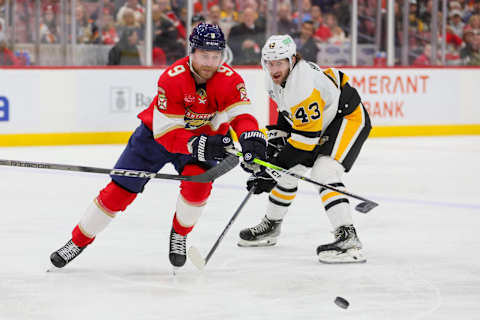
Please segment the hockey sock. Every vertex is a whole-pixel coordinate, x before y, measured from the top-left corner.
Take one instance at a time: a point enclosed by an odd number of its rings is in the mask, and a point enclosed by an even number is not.
[[[112,221],[118,211],[123,211],[135,199],[136,194],[127,191],[119,186],[115,182],[110,182],[105,188],[101,190],[99,194],[95,199],[93,203],[89,206],[78,224],[72,232],[72,241],[78,246],[83,247],[93,242],[96,235],[105,229],[108,224]]]
[[[200,217],[205,207],[206,202],[202,202],[198,204],[190,203],[185,200],[182,195],[179,195],[177,202],[176,208],[176,212],[173,223],[174,228],[176,232],[182,235],[185,235],[189,233]]]
[[[325,188],[321,188],[320,193],[321,199],[328,217],[334,230],[341,226],[353,224],[352,216],[348,199],[343,195],[339,193]],[[332,183],[328,185],[341,189],[345,189],[343,183]]]
[[[290,205],[293,201],[296,195],[298,189],[297,187],[291,188],[285,188],[279,185],[277,185],[271,192],[269,196],[269,201],[267,207],[267,213],[266,215],[268,219],[273,220],[282,220],[286,214]]]

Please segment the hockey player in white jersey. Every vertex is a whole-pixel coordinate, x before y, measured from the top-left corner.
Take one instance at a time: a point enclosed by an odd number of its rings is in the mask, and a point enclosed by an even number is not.
[[[311,167],[311,179],[341,189],[345,188],[342,179],[343,174],[350,170],[371,130],[371,123],[367,112],[356,89],[352,88],[348,82],[348,77],[342,72],[333,68],[322,70],[316,64],[304,60],[296,52],[296,44],[289,35],[273,35],[267,41],[262,50],[262,65],[266,73],[267,88],[270,98],[277,104],[278,114],[277,125],[268,126],[268,161],[302,175]],[[263,170],[251,166],[254,173],[247,182],[247,188],[256,187],[255,193],[269,192],[269,199],[266,214],[258,225],[241,231],[238,245],[243,247],[275,245],[280,234],[282,222],[297,192],[298,179],[285,175],[276,181]],[[367,261],[362,252],[362,245],[357,235],[353,222],[349,201],[344,195],[324,188],[319,188],[319,197],[333,228],[335,240],[331,243],[318,246],[316,251],[320,262],[327,263],[359,263]]]

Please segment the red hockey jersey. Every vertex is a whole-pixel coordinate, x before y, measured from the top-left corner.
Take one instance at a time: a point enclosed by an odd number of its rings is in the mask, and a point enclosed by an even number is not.
[[[166,148],[169,152],[188,154],[187,144],[190,137],[202,134],[212,135],[219,134],[225,135],[228,131],[230,125],[239,136],[245,131],[258,130],[258,123],[253,114],[252,106],[247,94],[242,77],[226,64],[222,64],[212,78],[203,86],[196,85],[189,64],[189,58],[185,57],[177,61],[163,72],[158,81],[158,92],[149,107],[137,115],[145,125],[152,130],[155,140]]]

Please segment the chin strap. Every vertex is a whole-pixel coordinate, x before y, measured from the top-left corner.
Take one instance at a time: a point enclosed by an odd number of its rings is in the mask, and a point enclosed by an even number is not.
[[[189,58],[189,62],[188,63],[190,70],[192,73],[193,74],[198,77],[204,81],[207,81],[202,77],[194,70],[192,61],[191,60],[192,58],[190,54]]]

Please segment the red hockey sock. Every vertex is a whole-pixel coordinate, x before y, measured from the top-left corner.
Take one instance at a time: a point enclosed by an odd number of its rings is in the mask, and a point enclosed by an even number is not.
[[[72,242],[76,245],[80,247],[84,247],[88,245],[94,241],[95,237],[94,238],[90,238],[85,235],[80,229],[78,225],[76,225],[72,232]]]
[[[179,235],[185,236],[192,231],[194,226],[193,225],[189,227],[182,226],[178,221],[175,213],[173,220],[173,227],[176,233],[181,234]]]

